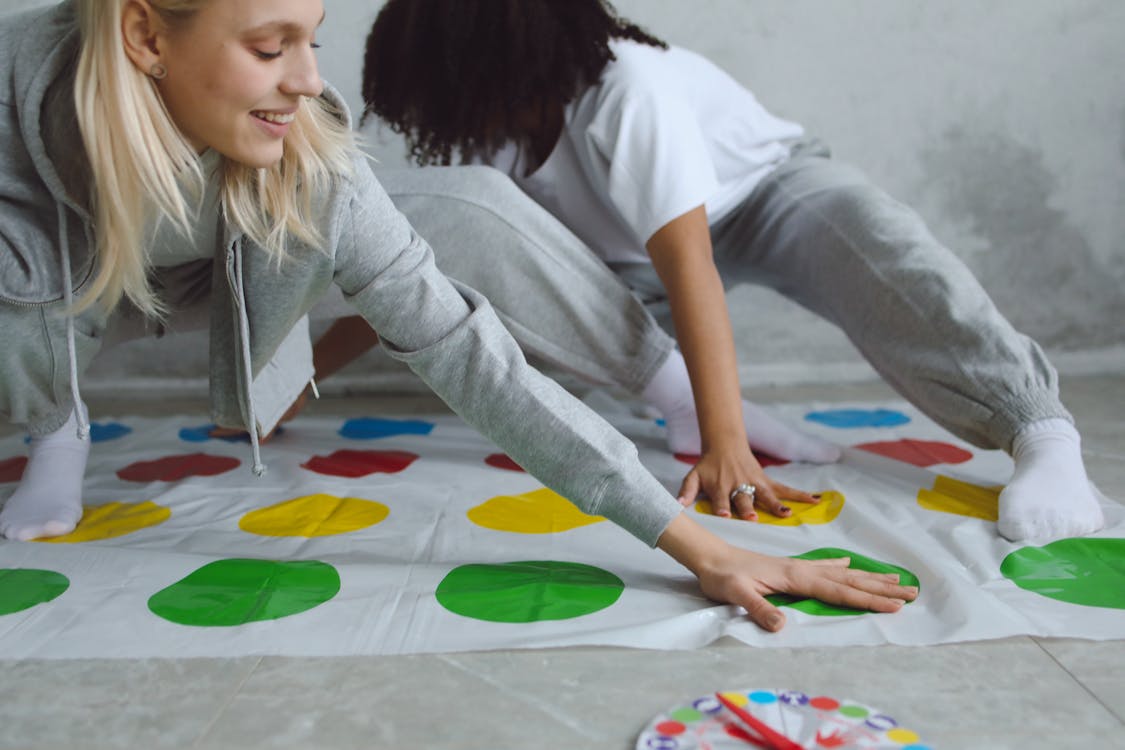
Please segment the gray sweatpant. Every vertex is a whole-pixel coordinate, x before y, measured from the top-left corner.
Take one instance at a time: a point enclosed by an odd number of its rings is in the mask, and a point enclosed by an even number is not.
[[[744,282],[768,286],[841,328],[858,349],[888,383],[931,418],[960,437],[980,447],[1008,450],[1017,431],[1031,421],[1054,417],[1071,418],[1059,400],[1057,375],[1037,343],[1013,329],[963,262],[934,238],[918,215],[872,184],[858,169],[832,161],[825,146],[814,141],[798,145],[789,160],[761,182],[742,205],[711,228],[715,262],[727,288]],[[661,304],[663,288],[650,265],[618,269],[627,282],[652,305]]]
[[[444,168],[377,170],[376,175],[396,206],[432,247],[439,270],[485,295],[525,353],[533,359],[594,383],[619,386],[632,393],[640,393],[675,346],[675,340],[663,330],[625,284],[569,230],[516,187],[508,177],[490,167],[464,166]],[[330,299],[312,311],[313,318],[354,314],[349,308]]]

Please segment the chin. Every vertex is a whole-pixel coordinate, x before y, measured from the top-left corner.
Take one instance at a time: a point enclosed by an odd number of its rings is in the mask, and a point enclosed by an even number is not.
[[[277,165],[281,160],[281,155],[279,155],[275,158],[259,160],[249,160],[243,163],[252,168],[261,169],[268,169]]]
[[[283,149],[279,147],[275,149],[263,149],[231,155],[229,158],[247,167],[257,169],[267,169],[273,167],[281,161],[283,154]]]

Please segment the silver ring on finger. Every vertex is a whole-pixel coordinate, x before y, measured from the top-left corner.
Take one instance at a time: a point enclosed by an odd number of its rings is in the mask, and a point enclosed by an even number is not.
[[[754,484],[746,483],[741,483],[730,493],[729,500],[733,502],[737,495],[744,494],[748,496],[752,502],[756,496],[757,488]]]

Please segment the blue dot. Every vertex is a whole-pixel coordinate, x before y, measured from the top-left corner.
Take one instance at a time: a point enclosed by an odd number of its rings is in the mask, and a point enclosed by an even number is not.
[[[664,427],[667,425],[666,420],[662,418],[659,418],[654,421],[657,426]]]
[[[132,428],[120,423],[111,422],[109,423],[92,423],[90,426],[90,433],[91,441],[95,443],[109,441],[120,438],[132,432]]]
[[[931,750],[930,746],[923,745],[919,744],[912,744],[904,747],[900,750]]]
[[[210,438],[209,432],[214,428],[214,424],[209,424],[198,427],[190,428],[182,428],[178,434],[181,440],[189,442],[207,442]]]
[[[179,431],[179,437],[182,441],[199,443],[206,442],[212,439],[210,433],[217,426],[214,424],[206,424],[201,426],[189,428],[184,428]]]
[[[216,428],[216,424],[207,424],[201,426],[190,428],[182,428],[178,434],[180,439],[187,442],[201,443],[213,440],[219,440],[230,443],[249,443],[249,435],[245,433],[234,435],[216,437],[212,437],[210,433]],[[284,433],[285,429],[279,425],[273,433],[275,437]]]
[[[400,435],[429,435],[434,428],[434,424],[427,422],[415,420],[400,420],[377,418],[355,418],[347,421],[338,433],[343,437],[356,440],[367,440]]]
[[[911,421],[909,417],[899,412],[885,409],[864,410],[858,409],[840,409],[809,413],[805,418],[808,421],[816,422],[833,428],[844,429],[874,427],[892,427],[906,424]]]
[[[89,425],[91,442],[103,442],[113,440],[124,436],[132,432],[132,428],[122,424],[116,423],[92,423]],[[24,437],[24,444],[30,444],[32,439],[29,434]]]
[[[752,702],[765,705],[777,702],[778,699],[775,693],[763,691],[757,691],[747,695]]]

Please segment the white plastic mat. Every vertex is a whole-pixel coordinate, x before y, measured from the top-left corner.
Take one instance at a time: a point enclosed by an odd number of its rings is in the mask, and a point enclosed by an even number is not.
[[[725,635],[759,646],[930,644],[1025,634],[1103,639],[1125,637],[1125,507],[1106,499],[1107,528],[1090,538],[1045,545],[1007,543],[985,517],[995,512],[995,487],[1007,479],[1011,461],[1000,452],[983,452],[957,440],[902,403],[777,407],[775,414],[849,448],[840,465],[771,465],[769,473],[788,484],[828,495],[799,525],[753,524],[687,511],[717,533],[743,546],[776,555],[851,554],[855,565],[886,564],[918,577],[920,598],[895,615],[828,613],[815,602],[787,605],[788,626],[778,635],[760,631],[737,609],[703,599],[689,573],[607,521],[588,518],[496,455],[497,449],[453,416],[337,419],[300,417],[263,449],[269,472],[257,479],[249,471],[248,444],[207,438],[205,419],[189,417],[97,419],[85,494],[86,514],[75,535],[55,543],[0,542],[0,658],[386,654],[602,644],[647,648],[696,648]],[[620,408],[607,417],[638,444],[644,462],[674,493],[689,465],[664,451],[662,426]],[[11,493],[27,448],[18,436],[0,441],[0,497]],[[870,449],[914,459],[917,467]]]

